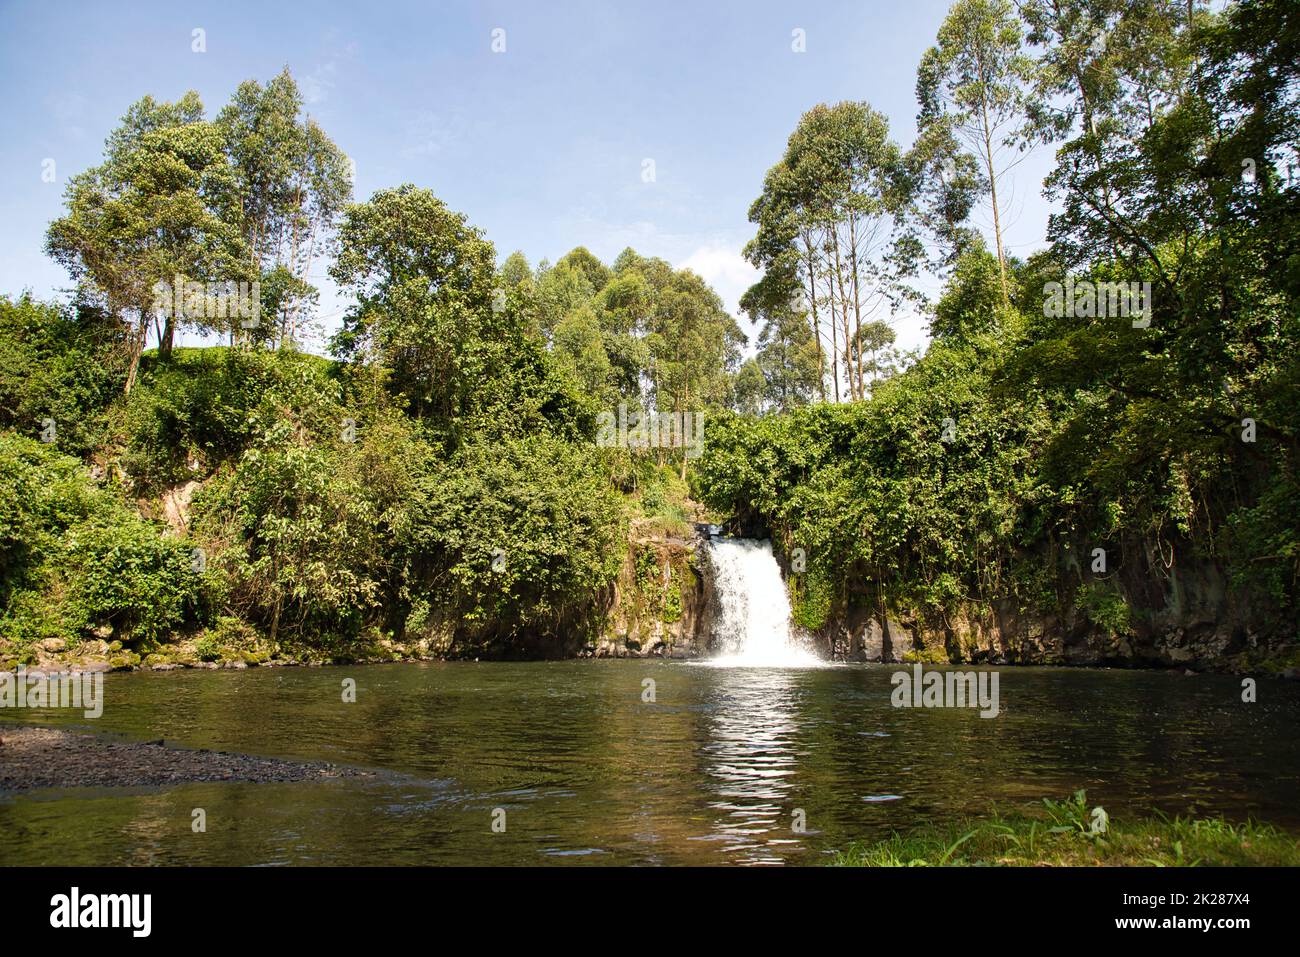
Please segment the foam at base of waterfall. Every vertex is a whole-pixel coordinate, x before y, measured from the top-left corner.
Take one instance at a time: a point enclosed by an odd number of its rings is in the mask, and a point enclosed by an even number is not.
[[[798,644],[791,630],[791,611],[784,582],[769,542],[743,539],[714,538],[709,547],[719,614],[714,625],[715,642],[721,649],[721,654],[700,663],[715,667],[770,667],[779,668],[822,667],[826,663]]]

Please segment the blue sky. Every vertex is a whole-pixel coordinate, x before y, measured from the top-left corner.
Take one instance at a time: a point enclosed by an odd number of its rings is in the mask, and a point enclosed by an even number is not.
[[[67,275],[40,251],[46,224],[59,214],[66,177],[100,161],[104,138],[132,102],[146,94],[169,101],[196,89],[212,116],[244,78],[267,80],[287,64],[300,81],[311,113],[357,165],[357,198],[408,181],[428,188],[486,232],[502,256],[521,248],[533,264],[584,244],[608,263],[626,246],[697,269],[732,307],[755,275],[739,255],[752,230],[746,212],[802,112],[821,101],[866,100],[889,117],[894,138],[907,147],[915,134],[915,67],[946,13],[947,0],[828,2],[584,2],[376,3],[0,3],[0,216],[0,292],[51,295],[70,284]],[[1010,251],[1023,255],[1041,245],[1048,209],[1038,193],[1050,156],[1033,156],[1015,171],[1007,215]],[[330,287],[318,265],[324,325],[334,326],[343,304]],[[921,316],[895,316],[902,346],[925,341]],[[53,158],[58,182],[42,183],[42,162]],[[205,30],[206,53],[191,50],[194,29]],[[491,51],[494,29],[505,30],[505,53]],[[806,53],[791,50],[796,28],[806,34]],[[641,178],[645,159],[654,160],[655,182]]]

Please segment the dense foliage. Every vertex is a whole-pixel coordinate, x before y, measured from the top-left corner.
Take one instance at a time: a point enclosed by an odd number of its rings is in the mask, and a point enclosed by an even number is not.
[[[533,270],[518,252],[498,267],[493,244],[429,191],[408,184],[351,204],[345,157],[318,127],[301,116],[302,98],[287,72],[264,86],[250,80],[212,122],[193,93],[172,104],[142,98],[107,140],[104,163],[69,181],[66,215],[51,223],[46,246],[80,284],[67,307],[0,297],[3,537],[0,648],[4,660],[36,660],[46,652],[116,653],[119,664],[293,655],[564,654],[595,636],[628,553],[627,518],[646,515],[677,528],[685,517],[682,448],[599,447],[596,417],[616,407],[686,412],[729,402],[741,332],[700,277],[627,250],[611,268],[582,248]],[[326,359],[296,349],[316,301],[307,270],[328,253],[332,278],[354,299]],[[211,308],[230,280],[259,282],[254,315]],[[229,336],[232,347],[173,348],[175,333],[183,324]],[[182,292],[160,305],[154,298],[159,281]]]
[[[969,605],[1001,604],[1056,616],[1072,609],[1109,631],[1125,635],[1166,612],[1228,617],[1252,637],[1295,642],[1300,559],[1300,460],[1295,411],[1300,401],[1300,262],[1295,137],[1300,120],[1296,51],[1300,33],[1294,7],[1268,2],[1234,4],[1220,14],[1182,3],[1023,4],[1024,38],[1006,3],[962,0],[921,68],[922,127],[1004,135],[997,146],[1038,140],[1057,145],[1057,166],[1046,187],[1062,206],[1049,225],[1050,247],[1026,261],[987,252],[978,235],[958,241],[945,291],[933,309],[931,348],[912,369],[873,388],[870,402],[715,423],[696,482],[708,504],[774,531],[788,553],[804,549],[808,569],[794,594],[831,592],[813,626],[851,599],[942,620]],[[1118,311],[1078,293],[1061,309],[1052,284],[1086,291],[1089,283],[1149,284],[1149,313]],[[919,190],[909,217],[941,250],[953,237],[944,194]],[[997,181],[996,155],[957,154],[949,169],[985,168],[985,194]],[[999,123],[986,127],[977,107],[996,101]],[[975,61],[995,72],[971,73]]]
[[[1300,14],[1280,0],[1249,0],[1214,11],[1202,3],[958,0],[917,69],[918,137],[907,149],[893,141],[886,118],[863,101],[816,105],[801,118],[749,211],[756,231],[744,254],[763,274],[740,303],[758,333],[754,356],[742,362],[745,335],[704,279],[628,249],[608,265],[583,247],[534,268],[519,251],[500,261],[490,239],[428,190],[407,183],[352,203],[348,158],[304,112],[293,77],[244,83],[212,120],[193,92],[170,104],[143,97],[109,137],[101,164],[73,178],[45,246],[79,284],[65,306],[0,296],[0,648],[5,661],[98,640],[123,656],[262,657],[284,645],[342,657],[381,647],[454,654],[562,654],[597,629],[622,571],[632,583],[653,578],[624,532],[630,518],[676,532],[697,513],[684,484],[719,515],[774,535],[791,566],[796,619],[816,629],[855,602],[942,620],[974,605],[1080,617],[1114,635],[1139,630],[1171,608],[1227,609],[1244,634],[1294,640],[1300,572],[1300,346],[1297,136],[1300,131]],[[1056,150],[1044,193],[1056,203],[1043,251],[1018,259],[1004,242],[1005,181],[1022,149]],[[706,454],[693,468],[681,442],[605,448],[599,422],[639,412],[707,414]],[[314,319],[313,268],[324,265],[350,302],[327,358],[299,352]],[[923,298],[912,280],[926,266],[945,281],[928,310],[932,342],[922,358],[896,351],[891,316]],[[178,327],[219,334],[229,347],[173,349]],[[251,314],[224,302],[233,284],[256,283]],[[681,613],[680,592],[652,602],[665,621]],[[987,238],[971,222],[977,207],[989,212]]]

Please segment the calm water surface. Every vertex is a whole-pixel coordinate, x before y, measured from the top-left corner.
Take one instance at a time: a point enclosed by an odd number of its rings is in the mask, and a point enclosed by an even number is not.
[[[1009,668],[1000,670],[1001,715],[981,720],[976,710],[892,708],[889,666],[847,666],[797,670],[720,668],[661,661],[575,661],[548,663],[456,663],[108,675],[104,717],[87,722],[79,711],[0,712],[1,719],[118,733],[134,739],[362,766],[379,772],[371,778],[295,784],[202,784],[168,788],[59,790],[0,795],[0,864],[818,864],[851,840],[886,836],[891,829],[986,810],[993,801],[1020,805],[1084,789],[1115,816],[1132,809],[1254,816],[1300,831],[1300,685],[1263,680],[1257,704],[1241,704],[1239,679],[1166,673]],[[191,833],[191,810],[207,811],[207,833]],[[341,682],[356,679],[357,703],[341,703]],[[491,831],[495,808],[506,810],[506,831]],[[641,701],[646,677],[655,680],[655,703]],[[795,809],[805,812],[806,832],[791,828]]]

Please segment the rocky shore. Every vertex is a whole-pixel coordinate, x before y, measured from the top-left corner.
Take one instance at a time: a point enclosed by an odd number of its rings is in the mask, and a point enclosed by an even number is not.
[[[161,740],[143,744],[99,735],[36,727],[0,725],[0,792],[46,788],[162,786],[210,782],[293,782],[367,776],[368,771],[321,762],[298,762],[234,753],[189,749],[173,746]]]

